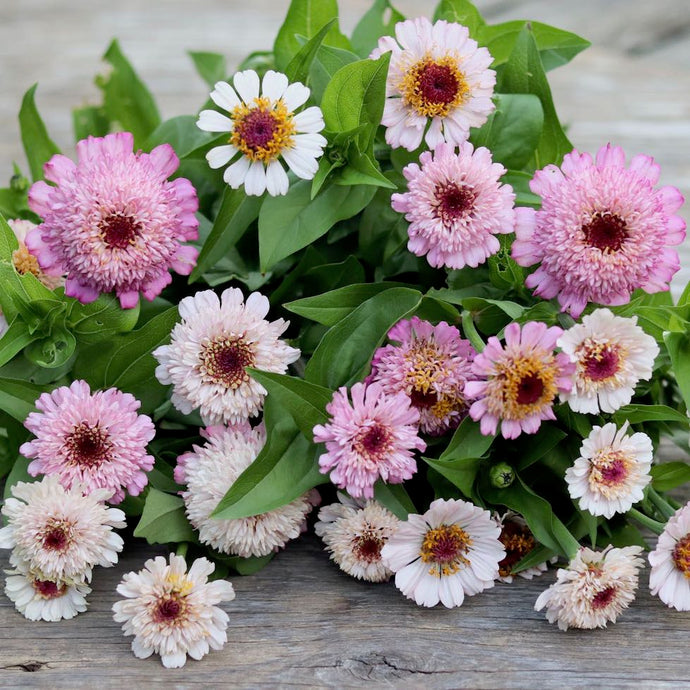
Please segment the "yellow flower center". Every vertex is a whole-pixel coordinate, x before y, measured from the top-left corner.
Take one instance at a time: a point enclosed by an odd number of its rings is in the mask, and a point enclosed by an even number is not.
[[[588,479],[590,489],[608,498],[618,494],[621,484],[625,483],[629,476],[632,463],[631,458],[620,450],[604,449],[595,454],[590,461],[591,468]]]
[[[20,244],[19,248],[14,251],[12,255],[12,261],[16,271],[20,274],[33,274],[35,277],[40,278],[42,274],[38,261],[35,256],[30,253],[24,244]]]
[[[427,55],[408,70],[398,85],[399,90],[405,103],[415,109],[418,114],[427,117],[446,117],[453,109],[466,100],[470,90],[462,72],[458,69],[458,59],[451,55],[447,55],[441,58],[433,58]]]
[[[690,532],[677,542],[672,553],[673,561],[677,569],[681,571],[686,578],[690,579]]]
[[[231,113],[234,125],[230,143],[252,161],[260,161],[267,163],[277,158],[283,150],[293,146],[293,136],[296,132],[296,127],[293,121],[293,115],[287,108],[282,98],[273,103],[268,97],[255,98],[252,106],[243,103],[235,107]]]
[[[473,542],[470,536],[465,531],[455,524],[451,525],[442,525],[427,532],[422,543],[420,553],[421,561],[430,565],[429,574],[439,576],[446,576],[454,574],[469,564],[469,559],[465,556]]]

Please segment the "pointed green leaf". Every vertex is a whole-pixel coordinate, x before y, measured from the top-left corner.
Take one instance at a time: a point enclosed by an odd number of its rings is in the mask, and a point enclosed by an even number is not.
[[[195,541],[196,535],[185,515],[184,502],[181,497],[164,493],[154,488],[150,488],[147,494],[143,512],[134,532],[135,537],[145,538],[149,544],[173,543]]]
[[[191,58],[198,74],[206,83],[209,87],[213,87],[216,82],[225,80],[227,76],[226,60],[224,56],[220,54],[212,52],[196,51],[189,51],[188,54]]]
[[[389,0],[375,0],[371,7],[362,17],[354,29],[351,39],[352,46],[355,52],[363,58],[367,58],[373,49],[377,47],[379,37],[387,35],[393,35],[396,23],[404,21],[405,17],[393,7]]]
[[[54,155],[61,152],[49,136],[46,127],[38,112],[35,102],[35,92],[38,85],[34,84],[24,95],[19,115],[20,132],[24,149],[33,180],[43,180],[43,165]]]

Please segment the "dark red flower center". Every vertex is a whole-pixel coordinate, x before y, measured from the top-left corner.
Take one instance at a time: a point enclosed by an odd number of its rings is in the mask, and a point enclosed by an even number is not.
[[[609,586],[596,593],[591,602],[592,609],[602,609],[608,607],[614,599],[617,591],[616,586]]]
[[[68,546],[71,540],[71,531],[67,525],[60,521],[55,521],[47,526],[43,534],[43,547],[48,550],[61,551],[65,550]]]
[[[522,377],[518,384],[516,399],[517,403],[523,405],[529,405],[538,401],[541,397],[544,391],[545,386],[542,380],[538,374],[531,373]]]
[[[504,577],[510,575],[514,566],[526,555],[534,549],[536,545],[535,540],[529,528],[511,520],[506,520],[503,525],[499,539],[506,549],[506,555],[499,563],[499,574]]]
[[[124,249],[133,244],[135,240],[139,235],[141,230],[141,225],[132,216],[119,212],[111,214],[102,220],[99,225],[99,229],[104,242],[108,247],[113,248]]]
[[[70,461],[75,464],[87,467],[97,467],[110,459],[113,444],[109,437],[108,432],[97,425],[93,426],[86,423],[82,423],[74,427],[73,431],[65,437],[64,446]]]
[[[596,212],[592,217],[588,223],[582,227],[586,243],[590,246],[598,249],[604,252],[612,252],[620,250],[628,236],[626,221],[621,218],[617,215],[606,212]]]
[[[376,424],[367,429],[359,438],[359,443],[364,452],[370,455],[377,455],[386,449],[390,441],[390,433],[387,427]]]
[[[252,350],[242,337],[227,337],[212,342],[202,350],[201,359],[206,372],[213,382],[219,383],[231,389],[235,389],[250,378],[244,368],[254,364],[255,358]]]
[[[615,375],[619,369],[619,356],[616,348],[611,347],[607,345],[603,345],[585,356],[583,363],[586,377],[594,381],[601,381],[609,378]]]
[[[471,212],[476,198],[476,194],[472,188],[462,185],[458,185],[452,181],[443,185],[436,186],[435,194],[438,204],[436,207],[436,215],[443,223],[447,225],[451,224],[458,219],[465,216]]]
[[[358,558],[368,563],[376,562],[380,560],[380,553],[385,540],[373,534],[364,534],[353,539],[353,551]]]
[[[236,126],[236,131],[238,135],[242,140],[246,147],[254,151],[267,148],[269,144],[273,141],[276,131],[279,127],[280,123],[271,111],[255,108],[250,111]]]
[[[57,598],[63,595],[67,587],[65,584],[59,586],[54,581],[35,579],[32,583],[34,589],[43,599],[50,599]]]
[[[617,484],[623,481],[627,476],[628,472],[626,463],[624,459],[620,457],[615,457],[610,463],[600,468],[601,478],[608,484]]]
[[[426,392],[413,387],[409,394],[412,406],[418,409],[428,409],[434,406],[438,400],[438,394],[432,389]]]
[[[690,532],[676,542],[672,555],[673,561],[677,569],[683,573],[685,577],[690,579]]]
[[[470,562],[465,555],[472,544],[472,540],[468,533],[455,524],[441,525],[428,531],[423,540],[420,552],[422,563],[436,563],[439,567],[439,574],[449,575],[458,571],[461,565],[466,565]]]
[[[152,614],[153,620],[158,623],[171,623],[179,620],[182,616],[186,608],[185,603],[177,592],[174,592],[161,598],[156,604]]]
[[[417,84],[418,92],[422,99],[428,104],[445,104],[452,103],[455,99],[458,93],[460,85],[457,76],[457,72],[447,65],[432,62],[425,65],[419,72],[417,79]]]

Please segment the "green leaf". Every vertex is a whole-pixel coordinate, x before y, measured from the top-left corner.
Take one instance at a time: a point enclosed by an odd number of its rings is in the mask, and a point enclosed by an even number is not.
[[[404,15],[397,11],[388,0],[375,0],[370,9],[362,16],[355,28],[351,37],[352,47],[357,54],[363,58],[367,58],[373,49],[377,47],[379,38],[386,35],[393,35],[396,23],[404,21]]]
[[[312,64],[309,77],[312,91],[312,98],[319,103],[322,101],[323,95],[328,85],[335,74],[343,67],[360,59],[358,55],[349,51],[322,45],[317,53],[316,57]]]
[[[188,51],[188,54],[191,58],[198,74],[204,80],[208,86],[213,87],[216,82],[225,80],[227,75],[226,61],[224,56],[220,54],[212,52],[196,51]]]
[[[245,558],[238,556],[220,557],[214,552],[212,557],[216,561],[220,561],[223,565],[227,565],[239,574],[243,576],[252,575],[258,572],[262,569],[272,560],[275,555],[273,552],[265,556],[259,557],[254,556]]]
[[[612,419],[620,427],[626,420],[631,424],[641,424],[649,422],[676,422],[686,425],[690,424],[690,418],[685,414],[665,405],[653,405],[631,404],[617,410]]]
[[[418,291],[407,288],[393,288],[375,295],[363,303],[328,331],[316,349],[305,369],[305,378],[310,381],[327,387],[333,390],[342,385],[350,385],[362,377],[369,365],[372,354],[382,341],[390,328],[401,319],[414,311],[421,302],[422,295]]]
[[[36,411],[34,403],[45,389],[25,381],[6,378],[0,378],[0,410],[8,414],[18,421],[22,423],[24,422],[29,413]]]
[[[3,497],[6,501],[12,494],[12,488],[19,482],[31,483],[39,480],[40,478],[29,475],[28,471],[28,467],[31,461],[28,459],[21,456],[18,456],[13,465],[11,470],[5,481]]]
[[[306,83],[311,66],[324,39],[333,26],[337,25],[337,20],[333,19],[328,22],[311,38],[301,47],[298,53],[294,56],[285,70],[285,73],[291,83],[296,81]]]
[[[300,51],[300,43],[296,35],[302,35],[308,39],[316,35],[321,27],[335,19],[334,24],[327,33],[324,39],[325,44],[341,48],[350,49],[350,44],[346,37],[341,34],[337,23],[338,9],[336,0],[292,0],[285,20],[276,37],[273,50],[275,57],[276,66],[279,71],[285,71],[293,58]]]
[[[38,112],[34,98],[36,89],[38,85],[34,84],[24,95],[19,114],[19,121],[21,138],[33,180],[43,180],[43,165],[54,155],[60,153],[59,149],[49,136],[46,128]]]
[[[24,348],[37,339],[38,335],[29,333],[26,325],[20,318],[15,318],[10,325],[8,329],[0,339],[0,367],[8,362]]]
[[[70,328],[80,343],[88,345],[103,341],[118,333],[131,331],[136,326],[140,311],[139,303],[134,309],[122,309],[117,298],[113,294],[101,295],[93,302],[86,304],[74,301],[70,313],[68,320]]]
[[[104,109],[111,120],[118,122],[123,130],[131,132],[134,137],[134,149],[143,148],[147,138],[160,124],[160,116],[152,95],[140,79],[122,52],[118,43],[115,39],[110,45],[102,58],[112,66],[112,70],[108,75],[97,78],[97,84],[104,93]]]
[[[361,60],[344,66],[335,74],[325,90],[321,103],[326,129],[335,132],[346,132],[364,126],[357,135],[359,151],[368,152],[371,148],[376,131],[381,122],[385,98],[386,79],[391,55],[388,51],[376,60]]]
[[[664,333],[664,341],[672,364],[674,375],[687,409],[690,410],[690,334],[686,333],[673,333]]]
[[[332,186],[324,190],[312,201],[310,191],[311,181],[301,180],[290,188],[287,195],[280,197],[267,197],[263,202],[259,215],[259,252],[262,271],[267,271],[281,260],[309,245],[322,236],[338,221],[351,218],[364,208],[374,195],[376,188],[371,186],[342,187]]]
[[[308,440],[312,440],[314,426],[327,423],[328,416],[325,410],[326,405],[332,400],[332,391],[299,378],[249,368],[248,371],[253,379],[259,382],[273,399],[287,410],[302,433]]]
[[[388,484],[379,479],[374,486],[374,498],[401,520],[406,520],[409,514],[418,512],[417,511],[408,493],[402,484]]]
[[[189,281],[194,282],[198,280],[204,272],[211,268],[234,247],[244,234],[253,221],[258,217],[262,202],[262,197],[247,196],[242,189],[234,190],[226,186],[217,215],[210,232],[203,245],[195,267],[191,273]]]
[[[174,151],[178,158],[183,158],[195,150],[208,144],[218,137],[218,133],[211,133],[200,130],[196,125],[196,116],[188,115],[181,115],[162,122],[148,137],[143,147],[144,150],[149,151],[159,145],[168,144],[173,147]]]
[[[650,471],[652,478],[652,487],[658,491],[669,491],[689,481],[690,481],[690,465],[681,461],[676,461],[653,465]]]
[[[392,182],[382,173],[378,163],[368,155],[357,152],[348,158],[347,165],[340,170],[339,175],[336,176],[334,182],[340,185],[371,185],[396,190],[397,186]]]
[[[496,108],[484,125],[473,132],[471,140],[475,147],[484,146],[491,151],[493,161],[503,164],[507,168],[520,169],[528,163],[539,142],[544,122],[544,114],[539,96],[530,93],[520,94],[495,94]]]
[[[64,324],[51,327],[49,335],[33,342],[26,348],[25,355],[28,360],[44,368],[59,368],[66,364],[72,356],[76,348],[76,339],[72,332],[66,328]]]
[[[79,141],[88,137],[88,136],[101,137],[105,136],[110,130],[110,122],[103,106],[85,106],[81,108],[76,108],[72,110],[72,119],[75,141]]]
[[[468,457],[453,461],[424,457],[422,459],[431,467],[447,479],[462,492],[463,495],[469,498],[475,498],[474,487],[474,483],[481,464],[481,458],[477,457]]]
[[[558,445],[561,441],[567,437],[566,432],[555,426],[548,423],[542,423],[539,433],[529,439],[524,439],[521,444],[520,441],[513,441],[513,445],[517,443],[516,454],[517,461],[516,466],[519,471],[523,470],[542,459]]]
[[[195,541],[197,536],[185,516],[184,502],[181,497],[164,493],[154,488],[150,488],[147,494],[143,512],[134,532],[134,537],[145,538],[149,544],[158,544]]]
[[[509,170],[501,177],[501,182],[511,186],[516,195],[515,205],[520,206],[530,206],[538,208],[541,204],[541,198],[530,190],[529,184],[533,176],[523,171]]]
[[[550,88],[546,77],[532,29],[528,22],[519,33],[508,61],[502,73],[497,91],[501,93],[526,94],[535,94],[540,99],[544,115],[544,125],[534,157],[535,168],[542,168],[548,164],[560,165],[564,155],[574,149],[564,132],[558,119],[553,102]]]
[[[436,9],[433,16],[433,21],[443,20],[460,24],[468,27],[471,36],[476,37],[480,28],[484,27],[486,23],[479,12],[475,5],[467,0],[441,0]]]

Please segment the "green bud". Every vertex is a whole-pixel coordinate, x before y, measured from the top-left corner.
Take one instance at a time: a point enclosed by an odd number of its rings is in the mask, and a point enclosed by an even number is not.
[[[506,488],[512,484],[515,478],[515,472],[512,466],[505,462],[499,462],[491,467],[489,475],[492,486],[501,489]]]
[[[13,191],[21,193],[25,193],[29,186],[29,182],[27,178],[20,174],[14,174],[10,180],[10,187]]]

